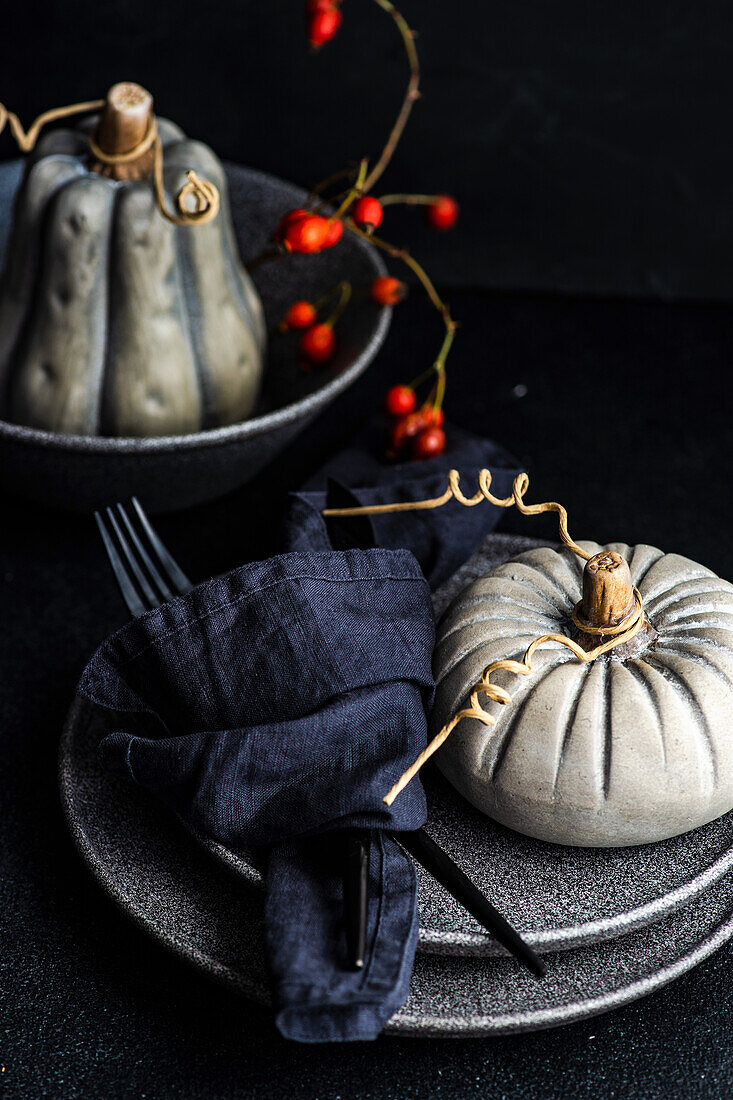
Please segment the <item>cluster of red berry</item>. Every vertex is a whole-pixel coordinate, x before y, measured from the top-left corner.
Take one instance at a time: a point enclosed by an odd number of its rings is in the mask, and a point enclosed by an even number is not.
[[[426,272],[406,249],[397,248],[374,235],[384,220],[385,206],[399,204],[423,207],[427,224],[436,231],[449,230],[458,222],[459,206],[450,195],[389,194],[376,197],[372,192],[395,151],[414,103],[419,99],[419,67],[413,32],[391,0],[375,0],[376,5],[391,16],[402,38],[410,70],[410,78],[400,112],[380,156],[373,165],[365,158],[357,169],[340,172],[314,188],[309,206],[286,211],[272,237],[277,247],[264,255],[264,259],[286,254],[316,255],[337,245],[346,230],[371,240],[377,248],[407,265],[442,318],[445,328],[443,343],[431,367],[410,386],[395,386],[387,393],[386,406],[390,421],[390,456],[422,458],[441,453],[446,443],[443,427],[442,401],[445,388],[445,363],[457,325]],[[297,301],[290,306],[279,328],[299,334],[298,345],[301,364],[307,368],[330,361],[336,349],[335,327],[352,293],[349,284],[342,283],[319,302]],[[342,0],[305,0],[306,35],[311,46],[318,49],[335,37],[343,21]],[[406,285],[394,276],[382,276],[372,281],[369,297],[380,306],[395,306],[406,295]],[[415,387],[432,374],[434,382],[426,401],[418,410]],[[337,195],[323,196],[331,183],[349,176],[349,187]],[[331,315],[323,319],[319,312],[337,292],[340,297]]]
[[[290,305],[279,325],[281,332],[301,332],[298,344],[301,365],[306,368],[325,363],[333,356],[336,346],[335,326],[351,295],[350,283],[342,282],[332,289],[317,303],[299,299]],[[392,276],[380,276],[373,280],[369,291],[372,301],[381,306],[395,306],[406,296],[407,288],[403,282]],[[318,321],[319,311],[336,295],[339,299],[336,309],[326,321]]]
[[[343,236],[344,228],[343,222],[337,219],[325,217],[302,208],[297,208],[289,211],[283,216],[273,236],[275,241],[287,252],[306,254],[314,254],[330,248],[337,244]]]
[[[282,332],[301,332],[298,344],[301,363],[304,367],[326,363],[332,356],[336,347],[336,339],[334,331],[334,321],[330,319],[324,322],[318,322],[318,307],[307,300],[298,300],[290,306],[280,324]]]
[[[417,459],[424,459],[436,456],[443,452],[446,442],[446,436],[443,428],[444,416],[442,409],[428,402],[417,408],[417,397],[414,387],[406,385],[396,385],[388,390],[385,399],[385,412],[390,421],[388,457],[395,459],[406,457]]]
[[[344,221],[335,215],[328,217],[301,207],[285,212],[273,236],[274,241],[286,252],[305,254],[315,254],[331,248],[342,239],[344,231]],[[351,221],[356,228],[370,235],[382,224],[384,213],[382,203],[373,196],[365,195],[358,198],[349,212]],[[433,230],[444,231],[454,227],[457,221],[459,209],[455,199],[447,195],[437,195],[424,204],[427,223]]]

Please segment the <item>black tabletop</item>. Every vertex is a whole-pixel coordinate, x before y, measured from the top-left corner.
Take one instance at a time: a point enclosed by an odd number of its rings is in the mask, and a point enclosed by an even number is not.
[[[91,518],[41,510],[11,497],[3,498],[0,558],[3,621],[0,670],[0,813],[2,1010],[0,1024],[1,1094],[26,1097],[269,1097],[340,1098],[726,1096],[732,1091],[733,953],[726,947],[690,974],[649,998],[610,1014],[558,1030],[493,1040],[381,1040],[369,1045],[312,1048],[286,1044],[275,1034],[268,1012],[215,985],[146,937],[106,899],[79,858],[66,832],[57,791],[56,752],[64,716],[85,659],[101,639],[126,618]],[[463,323],[450,366],[448,417],[497,439],[515,452],[531,474],[530,500],[556,499],[566,504],[574,537],[650,543],[694,557],[725,576],[733,577],[733,549],[728,472],[733,458],[729,369],[733,335],[733,311],[727,306],[667,305],[462,292],[452,294],[454,313]],[[389,383],[410,377],[432,353],[440,328],[415,294],[397,312],[387,344],[372,368],[262,476],[235,495],[186,513],[160,517],[157,526],[187,572],[198,579],[272,551],[286,492],[354,433]],[[550,538],[553,522],[509,514],[503,528]]]

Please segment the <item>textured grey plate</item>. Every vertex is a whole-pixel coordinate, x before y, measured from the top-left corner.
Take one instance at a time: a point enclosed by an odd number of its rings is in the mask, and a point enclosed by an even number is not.
[[[317,300],[340,279],[350,279],[356,293],[339,326],[339,348],[327,367],[309,372],[298,371],[294,337],[275,336],[270,342],[262,396],[255,415],[242,423],[190,435],[140,439],[62,436],[0,421],[0,482],[9,490],[58,507],[87,510],[136,494],[150,511],[166,511],[187,506],[224,494],[246,482],[273,459],[310,421],[365,370],[385,338],[391,310],[377,308],[363,291],[385,267],[375,249],[348,233],[336,248],[316,257],[294,257],[260,267],[253,276],[262,299],[269,329],[275,326],[294,297]],[[302,204],[306,194],[300,188],[260,172],[232,165],[226,167],[234,225],[241,256],[247,261],[260,253],[283,212]],[[20,177],[21,161],[0,164],[0,270],[11,221],[12,201]]]
[[[549,976],[538,984],[512,961],[498,955],[495,942],[428,876],[419,869],[421,936],[409,1001],[387,1030],[412,1035],[477,1035],[549,1027],[601,1012],[645,995],[694,966],[733,935],[733,876],[725,876],[733,863],[733,814],[678,839],[639,848],[592,850],[547,845],[493,824],[456,795],[438,776],[429,780],[430,830],[538,948],[548,954]],[[195,844],[183,826],[141,790],[99,768],[96,749],[99,737],[87,704],[77,699],[70,712],[60,748],[61,789],[69,825],[81,853],[105,889],[137,923],[177,953],[251,997],[267,1001],[267,986],[261,951],[262,898],[255,866],[210,842]],[[537,544],[531,540],[495,534],[434,599],[438,613],[463,584],[512,555]]]
[[[430,808],[429,831],[541,952],[566,949],[605,940],[654,923],[704,892],[733,867],[733,813],[687,835],[649,846],[621,849],[587,849],[556,846],[525,837],[490,821],[464,800],[434,770],[426,782]],[[469,956],[498,955],[502,949],[447,892],[418,866],[421,924],[420,950],[431,953]],[[540,544],[533,540],[513,536],[491,535],[477,554],[434,596],[438,615],[461,588],[511,556]],[[198,838],[201,844],[251,884],[261,879],[251,862],[206,839]]]
[[[75,702],[62,741],[60,767],[62,794],[69,823],[79,850],[101,884],[135,922],[169,948],[219,980],[264,1003],[269,999],[262,952],[262,894],[210,857],[175,820],[143,792],[98,768],[96,750],[97,738],[86,708]],[[449,958],[422,954],[417,956],[408,1003],[388,1024],[390,1034],[463,1036],[499,1034],[558,1025],[611,1009],[647,994],[696,965],[733,936],[733,879],[728,875],[716,887],[650,927],[607,941],[548,956],[548,976],[539,983],[507,958]],[[524,893],[533,885],[531,875],[522,874]]]

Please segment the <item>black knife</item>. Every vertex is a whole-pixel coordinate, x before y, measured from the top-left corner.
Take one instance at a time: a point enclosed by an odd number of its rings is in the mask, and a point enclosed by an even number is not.
[[[346,839],[347,846],[343,869],[344,917],[349,964],[354,970],[363,968],[366,948],[368,897],[369,834],[362,830],[349,830]],[[372,524],[368,516],[351,517],[324,517],[330,542],[334,550],[361,549],[375,545],[375,537]],[[327,482],[326,507],[335,508],[359,506],[359,502],[350,491],[330,477]]]
[[[511,954],[537,977],[543,977],[546,969],[544,961],[536,954],[502,915],[488,900],[462,870],[432,838],[422,829],[396,834],[394,838],[407,851]]]

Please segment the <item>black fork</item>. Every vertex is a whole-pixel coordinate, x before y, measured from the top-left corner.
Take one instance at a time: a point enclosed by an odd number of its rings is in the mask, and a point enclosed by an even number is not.
[[[132,497],[128,510],[122,502],[94,514],[115,577],[128,610],[135,618],[191,590],[194,586],[171,556],[154,530],[137,498]]]
[[[142,507],[135,497],[128,504],[118,503],[94,514],[117,583],[130,614],[135,618],[191,590],[194,586],[169,553],[150,523]],[[532,949],[444,851],[421,828],[411,833],[391,834],[439,882],[519,961],[538,977],[544,976],[545,965]],[[367,910],[366,906],[368,862],[364,846],[357,835],[347,843],[344,868],[344,917],[350,962],[354,969],[362,968],[365,960]]]

